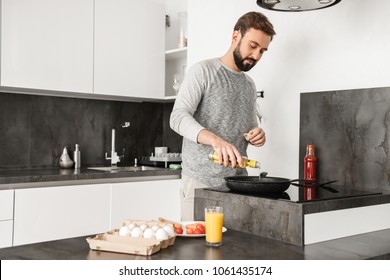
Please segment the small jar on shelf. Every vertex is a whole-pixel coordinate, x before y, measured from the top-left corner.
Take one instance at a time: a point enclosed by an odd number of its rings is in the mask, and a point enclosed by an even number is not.
[[[178,15],[179,29],[178,48],[182,48],[187,47],[187,12],[179,12]]]

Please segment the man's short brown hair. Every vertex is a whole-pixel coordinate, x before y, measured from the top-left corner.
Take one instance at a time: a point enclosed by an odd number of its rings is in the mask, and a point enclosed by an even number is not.
[[[236,30],[240,31],[241,35],[244,36],[247,31],[251,28],[255,28],[254,29],[263,31],[263,32],[271,37],[271,40],[276,33],[273,27],[273,26],[266,16],[259,12],[248,12],[239,18],[235,26],[234,25],[234,30]]]

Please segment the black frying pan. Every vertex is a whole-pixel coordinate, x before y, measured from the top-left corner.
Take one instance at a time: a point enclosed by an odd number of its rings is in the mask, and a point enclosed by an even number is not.
[[[231,190],[235,192],[247,194],[262,194],[281,193],[288,189],[291,183],[299,181],[300,180],[292,180],[284,178],[274,177],[266,177],[267,173],[263,172],[258,176],[233,176],[225,177],[226,186]]]
[[[291,180],[286,178],[274,177],[267,177],[267,172],[263,172],[258,176],[233,176],[225,177],[226,186],[231,190],[238,193],[249,194],[255,194],[261,195],[266,194],[281,193],[287,190],[292,183],[294,186],[303,187],[308,187],[295,182],[303,181],[299,179]],[[332,192],[339,192],[335,189],[328,187],[323,186],[329,184],[336,181],[332,181],[322,184],[311,184],[310,187],[321,187],[326,189]]]

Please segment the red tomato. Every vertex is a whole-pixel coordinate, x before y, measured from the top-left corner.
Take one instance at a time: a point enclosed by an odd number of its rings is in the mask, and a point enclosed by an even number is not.
[[[200,229],[195,229],[194,234],[202,234]]]
[[[205,228],[204,227],[202,224],[197,224],[196,226],[196,230],[197,229],[201,230]]]
[[[182,227],[178,227],[176,228],[175,229],[175,233],[178,234],[183,234],[183,228]]]
[[[187,234],[194,234],[194,230],[192,228],[188,228],[186,231]]]
[[[199,230],[201,234],[205,234],[205,227],[201,228],[203,229],[199,229]]]

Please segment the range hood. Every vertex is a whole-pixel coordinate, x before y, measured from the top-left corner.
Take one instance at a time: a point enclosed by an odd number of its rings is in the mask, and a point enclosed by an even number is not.
[[[316,10],[330,7],[340,2],[342,0],[257,0],[257,4],[261,7],[269,10],[289,12],[300,12],[305,11]]]

